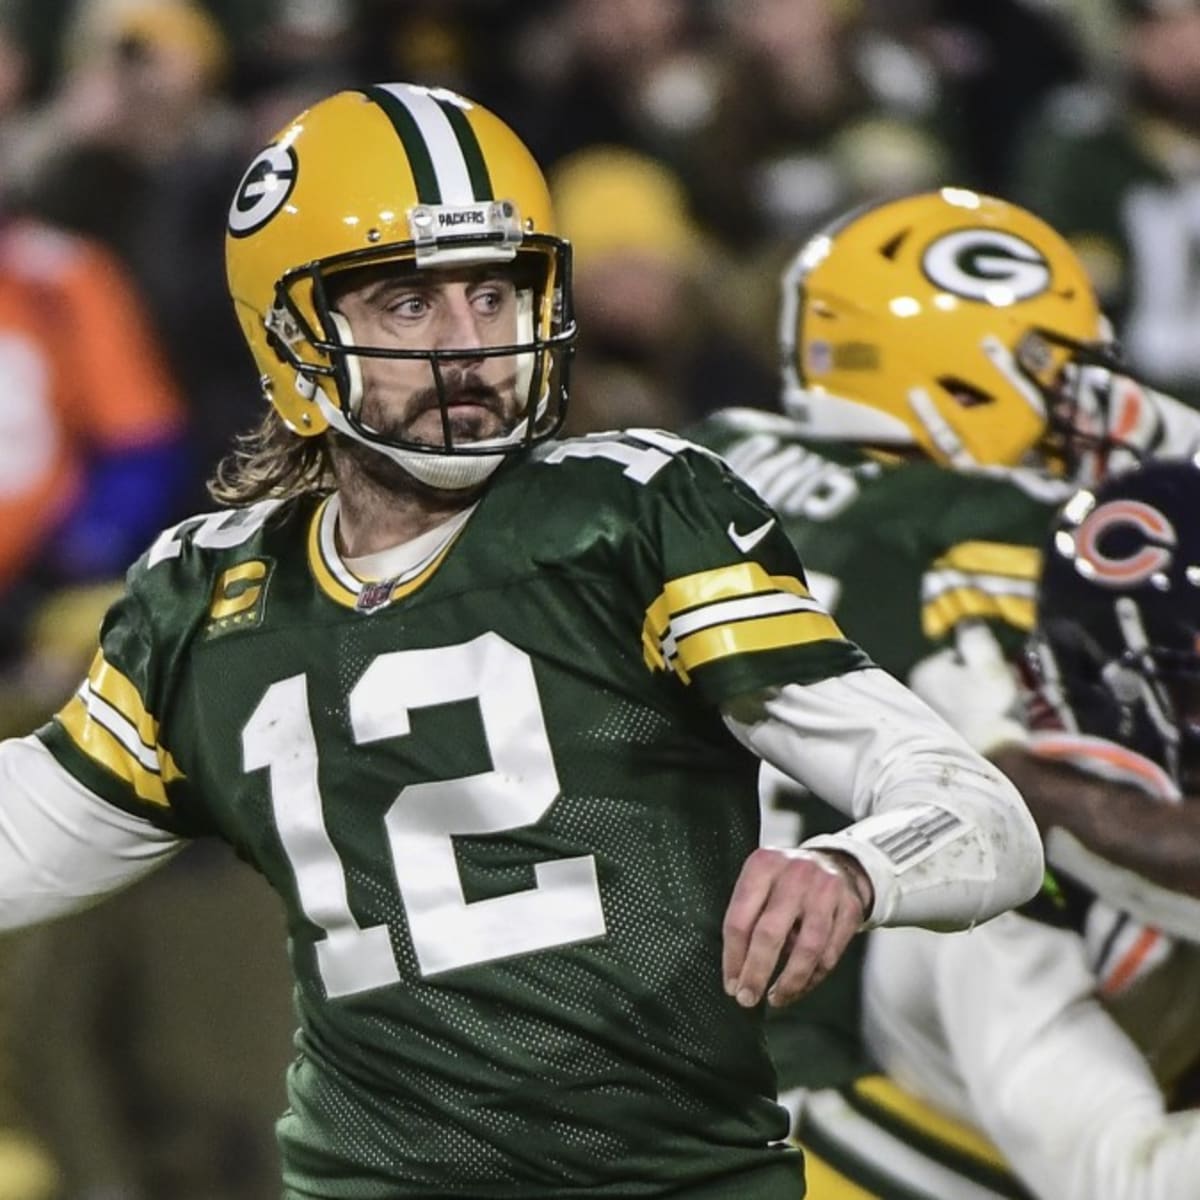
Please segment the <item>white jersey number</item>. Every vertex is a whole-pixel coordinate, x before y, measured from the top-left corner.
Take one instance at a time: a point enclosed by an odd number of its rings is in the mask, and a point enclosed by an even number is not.
[[[384,653],[371,664],[349,695],[350,722],[356,745],[409,736],[412,710],[464,700],[477,699],[494,769],[467,777],[404,787],[384,816],[385,832],[413,946],[422,976],[600,937],[606,930],[593,855],[537,863],[533,888],[469,903],[464,896],[452,839],[455,835],[491,835],[529,826],[544,817],[560,791],[530,658],[498,636],[489,632],[464,645]],[[344,996],[399,982],[400,975],[387,926],[360,927],[350,908],[343,863],[327,832],[318,777],[318,751],[309,711],[306,678],[302,673],[271,685],[242,733],[246,771],[268,769],[273,810],[283,848],[293,868],[300,903],[306,917],[326,933],[317,946],[317,963],[328,996]]]

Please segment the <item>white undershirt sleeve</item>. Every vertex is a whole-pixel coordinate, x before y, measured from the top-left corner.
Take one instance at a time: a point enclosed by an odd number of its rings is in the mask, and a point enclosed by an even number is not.
[[[1095,997],[1095,982],[1077,935],[1007,914],[971,933],[936,936],[921,930],[883,930],[871,938],[864,981],[864,1016],[868,1045],[883,1068],[903,1086],[982,1130],[1037,1196],[1055,1200],[1178,1200],[1195,1194],[1200,1178],[1200,1110],[1167,1115],[1161,1092],[1144,1058]]]
[[[803,848],[841,850],[858,859],[874,885],[876,900],[867,925],[920,925],[937,929],[965,928],[1029,899],[1041,885],[1044,866],[1038,831],[1018,792],[1001,772],[976,752],[926,705],[885,672],[876,667],[806,685],[791,684],[736,699],[722,707],[727,726],[751,751],[854,819],[855,823],[836,833],[808,839]]]
[[[13,929],[79,910],[122,888],[168,860],[185,844],[180,838],[108,803],[74,779],[35,736],[0,742],[0,929]]]

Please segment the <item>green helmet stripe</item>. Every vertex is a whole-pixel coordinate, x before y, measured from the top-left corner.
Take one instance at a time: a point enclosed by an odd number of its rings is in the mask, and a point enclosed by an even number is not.
[[[432,154],[419,124],[410,109],[391,91],[379,86],[370,86],[363,91],[377,104],[389,119],[402,143],[413,173],[418,199],[422,204],[442,204],[442,193]]]
[[[445,114],[456,136],[467,166],[474,198],[478,201],[492,200],[494,196],[488,168],[474,130],[461,107],[447,100],[438,100],[439,105]]]

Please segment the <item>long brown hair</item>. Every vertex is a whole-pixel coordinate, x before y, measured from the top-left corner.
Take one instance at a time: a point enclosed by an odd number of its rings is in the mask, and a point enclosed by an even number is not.
[[[333,490],[334,480],[329,455],[328,434],[312,437],[300,437],[289,430],[274,409],[270,407],[257,427],[239,436],[230,452],[219,462],[207,486],[208,493],[220,504],[236,507],[245,507],[267,498],[295,499],[304,495]]]

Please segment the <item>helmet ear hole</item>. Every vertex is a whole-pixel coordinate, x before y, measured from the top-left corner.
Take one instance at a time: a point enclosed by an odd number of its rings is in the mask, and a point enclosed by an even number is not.
[[[938,379],[939,386],[948,394],[963,408],[972,408],[995,403],[995,396],[987,392],[965,380],[955,377],[945,376]]]

